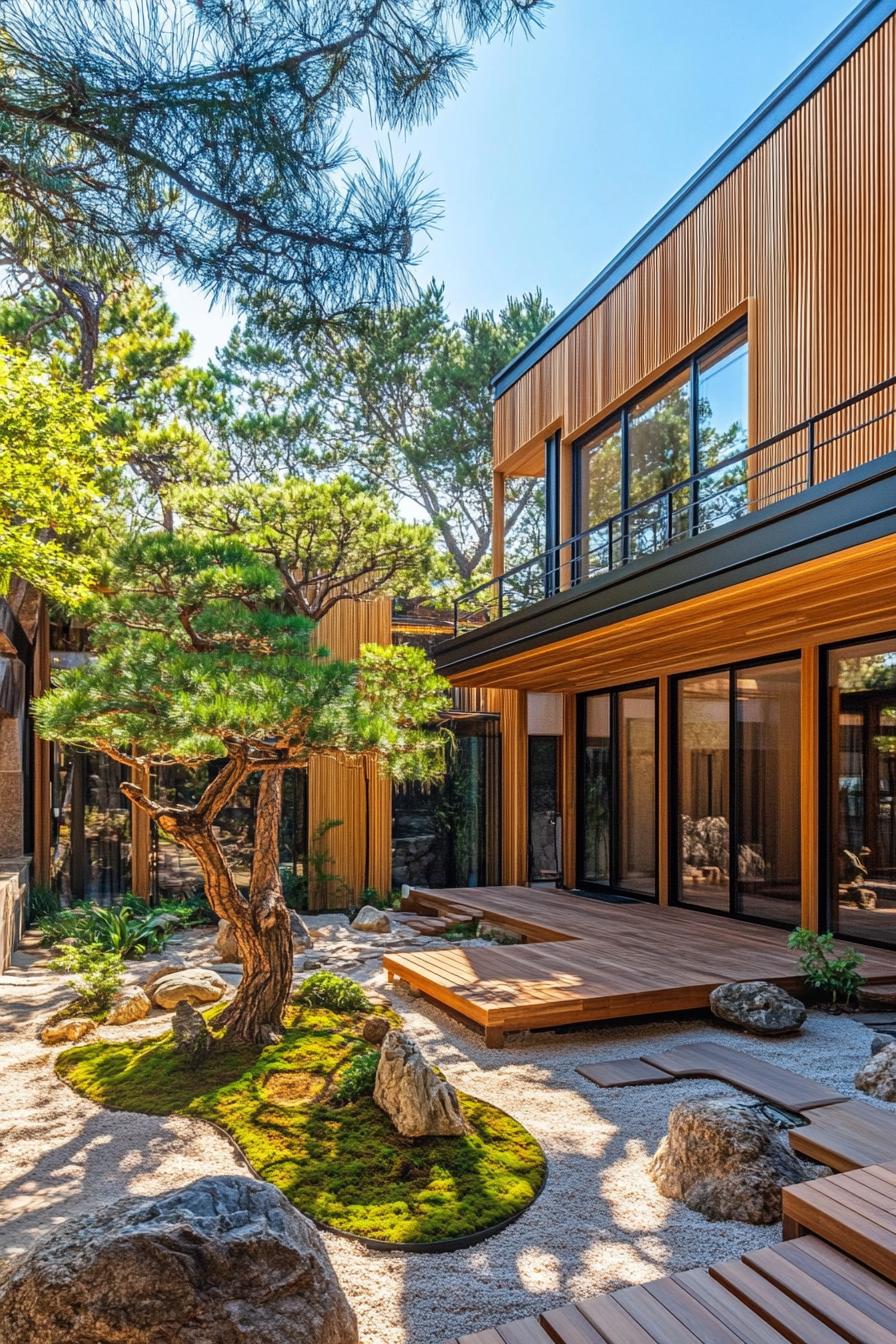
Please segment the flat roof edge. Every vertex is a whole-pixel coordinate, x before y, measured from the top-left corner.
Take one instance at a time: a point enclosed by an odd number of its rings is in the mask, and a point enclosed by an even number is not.
[[[626,277],[672,231],[837,71],[896,11],[896,0],[863,0],[786,79],[785,79],[641,230],[624,247],[595,278],[545,329],[492,379],[491,386],[495,400],[501,396],[556,345]]]

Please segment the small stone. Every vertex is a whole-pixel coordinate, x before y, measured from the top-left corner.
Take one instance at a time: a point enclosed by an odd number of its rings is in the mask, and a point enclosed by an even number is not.
[[[392,928],[387,914],[383,911],[367,905],[360,910],[351,923],[351,927],[359,932],[370,933],[389,933]]]
[[[152,998],[152,992],[156,983],[162,979],[186,969],[186,963],[182,958],[169,956],[167,960],[150,973],[142,983],[142,987],[149,997]]]
[[[885,1101],[896,1102],[896,1042],[891,1040],[876,1052],[872,1056],[858,1071],[854,1080],[855,1087],[859,1090]]]
[[[123,989],[117,994],[107,1015],[105,1021],[108,1026],[125,1025],[144,1018],[150,1013],[152,1005],[150,999],[143,989],[137,986]]]
[[[373,1095],[375,1103],[388,1114],[397,1131],[405,1137],[439,1136],[460,1136],[469,1131],[461,1108],[456,1090],[451,1084],[440,1078],[426,1061],[412,1036],[404,1031],[390,1030],[383,1041]]]
[[[158,1007],[169,1010],[175,1008],[182,1000],[192,1004],[217,1002],[227,990],[226,982],[215,972],[206,968],[191,968],[179,971],[158,981],[153,990],[153,1001]]]
[[[806,1019],[807,1013],[803,1004],[777,985],[762,981],[725,983],[713,990],[708,997],[713,1014],[723,1020],[759,1035],[776,1035],[799,1031]]]
[[[815,1177],[820,1171],[801,1162],[783,1140],[762,1108],[753,1105],[709,1099],[682,1103],[674,1107],[668,1116],[668,1131],[648,1165],[648,1171],[661,1194],[680,1201],[711,1220],[737,1220],[755,1224],[769,1224],[781,1218],[781,1187]]]
[[[173,1017],[172,1030],[176,1052],[191,1058],[195,1058],[207,1052],[211,1045],[211,1034],[202,1015],[186,1001],[182,1000],[176,1006]]]
[[[294,950],[298,953],[310,948],[312,944],[312,934],[298,913],[290,908],[289,914]]]
[[[381,1045],[390,1030],[390,1024],[383,1015],[373,1014],[364,1018],[361,1029],[364,1040],[376,1046]]]
[[[96,1024],[92,1019],[84,1017],[71,1017],[45,1026],[41,1033],[41,1039],[44,1044],[50,1046],[78,1041],[96,1030]]]
[[[206,1177],[179,1189],[146,1198],[129,1197],[67,1220],[0,1272],[0,1313],[4,1344],[60,1344],[64,1341],[105,1341],[118,1344],[236,1344],[358,1344],[357,1325],[317,1229],[270,1184],[240,1176]]]
[[[319,960],[314,958],[305,958],[303,970],[308,971],[312,971],[321,969],[323,963]]]

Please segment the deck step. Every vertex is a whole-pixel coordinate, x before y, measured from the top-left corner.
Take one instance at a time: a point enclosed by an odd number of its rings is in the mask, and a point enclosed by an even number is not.
[[[841,1173],[786,1188],[782,1193],[785,1237],[801,1236],[808,1231],[849,1255],[854,1260],[889,1280],[896,1281],[896,1163],[890,1162]]]
[[[789,1141],[796,1152],[841,1172],[891,1161],[896,1153],[896,1114],[859,1100],[848,1100],[807,1113],[808,1124],[789,1130]]]
[[[576,1066],[576,1072],[602,1088],[676,1082],[675,1075],[652,1065],[639,1058],[624,1058],[601,1062],[596,1064]]]
[[[770,1064],[743,1051],[709,1042],[683,1046],[669,1051],[643,1056],[645,1063],[679,1077],[707,1077],[734,1085],[784,1109],[800,1113],[846,1102],[846,1097],[795,1072]]]

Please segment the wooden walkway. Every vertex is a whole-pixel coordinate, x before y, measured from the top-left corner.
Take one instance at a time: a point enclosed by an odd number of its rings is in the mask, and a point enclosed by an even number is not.
[[[801,987],[796,955],[787,948],[787,930],[676,908],[636,902],[616,904],[556,891],[518,887],[412,889],[406,907],[421,914],[460,919],[480,918],[525,937],[525,945],[449,949],[385,955],[383,963],[391,980],[398,978],[483,1028],[487,1045],[500,1046],[506,1032],[706,1008],[711,990],[726,981],[765,979],[797,992]],[[870,981],[896,981],[896,953],[867,949],[863,972]]]

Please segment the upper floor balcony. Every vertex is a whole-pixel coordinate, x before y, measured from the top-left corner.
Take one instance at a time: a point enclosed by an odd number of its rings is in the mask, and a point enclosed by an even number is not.
[[[669,601],[726,572],[735,578],[795,563],[824,537],[836,538],[829,547],[851,544],[848,537],[874,519],[877,529],[896,530],[896,377],[890,377],[756,444],[730,452],[554,544],[459,597],[454,604],[454,640],[440,649],[437,662],[445,672],[489,660],[489,649],[506,657],[513,644],[559,636],[602,611],[662,595]],[[623,479],[623,497],[630,493]],[[626,453],[620,453],[625,473]]]

